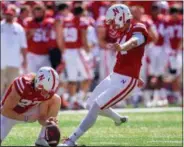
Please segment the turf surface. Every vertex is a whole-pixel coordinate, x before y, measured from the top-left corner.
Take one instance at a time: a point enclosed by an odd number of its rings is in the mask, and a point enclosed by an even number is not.
[[[113,146],[111,145],[118,146],[182,146],[182,112],[156,112],[152,113],[126,113],[129,117],[129,122],[118,127],[114,126],[114,124],[109,118],[99,117],[97,122],[84,136],[79,139],[78,144],[81,145],[86,144],[84,145],[105,146]],[[14,127],[2,145],[5,146],[27,146],[34,145],[34,141],[35,141],[40,130],[40,127],[38,123],[32,123],[27,124],[19,124]],[[61,114],[59,117],[59,124],[62,133],[62,137],[68,136],[78,125],[85,115],[76,113],[74,114]]]

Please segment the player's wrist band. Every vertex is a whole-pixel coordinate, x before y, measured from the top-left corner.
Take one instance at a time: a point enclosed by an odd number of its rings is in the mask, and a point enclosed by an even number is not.
[[[27,122],[28,122],[29,116],[24,116],[24,121]]]

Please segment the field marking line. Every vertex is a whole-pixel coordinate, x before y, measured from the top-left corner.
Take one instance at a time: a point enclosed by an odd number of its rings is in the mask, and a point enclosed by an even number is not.
[[[133,108],[117,109],[113,109],[117,112],[120,113],[124,112],[122,113],[141,113],[145,112],[149,113],[156,112],[182,112],[182,108],[180,107],[168,107],[166,108]],[[62,110],[58,113],[61,114],[77,114],[75,113],[80,114],[85,114],[89,111],[87,110]]]
[[[167,143],[165,142],[170,143],[182,143],[182,140],[175,140],[171,141],[167,140],[163,141],[165,140],[161,141],[163,140],[158,141],[160,140],[155,141],[157,140],[153,141],[147,141],[150,142],[160,142]]]

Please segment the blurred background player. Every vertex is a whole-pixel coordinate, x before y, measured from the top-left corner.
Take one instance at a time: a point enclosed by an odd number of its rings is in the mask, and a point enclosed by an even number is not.
[[[48,146],[48,145],[45,139],[45,127],[47,124],[47,120],[51,117],[52,117],[56,118],[58,113],[60,109],[60,97],[56,94],[55,93],[58,87],[59,81],[59,77],[57,73],[52,68],[48,67],[41,67],[36,74],[32,73],[27,74],[16,78],[11,84],[8,89],[1,103],[1,139],[0,139],[2,142],[16,124],[27,122],[33,122],[38,121],[42,126],[41,132],[40,133],[36,142],[36,145]]]
[[[32,10],[32,19],[27,22],[26,28],[28,43],[28,52],[27,56],[28,66],[28,71],[35,72],[41,67],[44,66],[51,66],[51,64],[49,58],[49,48],[48,44],[51,36],[52,25],[50,21],[49,22],[47,18],[45,18],[45,8],[43,5],[39,4],[40,5],[35,5]]]
[[[147,81],[147,65],[148,67],[147,58],[148,58],[147,56],[149,49],[150,48],[151,48],[153,43],[157,42],[158,36],[158,35],[155,24],[154,25],[153,21],[149,15],[145,14],[145,11],[143,7],[139,5],[136,5],[131,7],[131,11],[133,16],[133,20],[135,23],[140,22],[144,24],[145,24],[146,28],[147,28],[150,39],[148,43],[145,48],[145,52],[142,61],[142,65],[140,73],[140,80],[141,78],[144,82],[145,84]],[[138,103],[142,100],[139,99],[142,97],[145,105],[146,106],[149,101],[150,103],[150,99],[146,98],[148,97],[143,97],[143,93],[144,94],[141,89],[137,88],[134,93],[132,97],[132,102],[134,106],[134,107],[138,107]]]
[[[168,11],[168,4],[169,3],[160,1],[161,2],[155,2],[152,4],[151,13],[151,18],[155,24],[158,35],[158,40],[151,45],[153,46],[149,46],[147,52],[147,56],[149,64],[147,64],[148,75],[145,93],[144,98],[147,99],[146,102],[149,102],[145,105],[148,107],[159,105],[166,105],[168,104],[166,91],[163,87],[163,77],[165,73],[167,64],[167,59],[165,43],[165,38],[166,34],[165,30],[166,24],[166,18]],[[152,95],[153,96],[153,100],[151,100]]]
[[[19,15],[17,19],[17,21],[24,29],[26,25],[26,21],[30,16],[30,7],[27,5],[25,5],[19,8],[21,9],[19,10],[19,12],[20,10]]]
[[[89,52],[89,48],[87,38],[87,30],[89,23],[83,16],[84,11],[82,7],[77,7],[73,9],[73,15],[75,16],[69,16],[64,19],[63,26],[63,36],[61,39],[63,38],[64,49],[63,58],[65,63],[67,75],[68,85],[68,90],[70,101],[70,105],[71,109],[76,102],[80,105],[82,106],[80,99],[77,99],[77,82],[81,82],[81,90],[85,90],[88,79],[92,79],[92,72],[89,66],[86,62],[85,57],[85,52]]]
[[[27,42],[25,32],[22,26],[15,21],[16,12],[16,8],[10,7],[12,8],[7,8],[7,10],[5,12],[5,17],[1,22],[1,95],[2,97],[4,93],[7,88],[14,79],[16,77],[20,75],[20,68],[22,67],[26,68],[27,64],[26,59],[26,54]]]
[[[169,10],[169,14],[171,14],[167,17],[169,17],[166,23],[166,38],[168,42],[167,52],[168,58],[168,67],[165,76],[164,75],[165,82],[167,82],[171,83],[172,87],[172,94],[176,99],[176,103],[181,104],[182,100],[181,91],[181,85],[180,78],[181,80],[182,61],[182,46],[183,40],[182,35],[182,17],[180,14],[181,5],[177,4],[173,4],[170,8]]]

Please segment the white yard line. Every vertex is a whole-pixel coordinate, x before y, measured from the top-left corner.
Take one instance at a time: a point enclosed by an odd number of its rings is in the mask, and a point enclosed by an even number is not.
[[[140,113],[145,112],[149,113],[156,112],[182,112],[182,108],[180,107],[169,107],[167,108],[131,108],[127,109],[129,108],[123,109],[115,109],[116,112],[131,113]],[[65,111],[61,110],[60,113],[61,114],[77,114],[75,113],[82,114],[86,114],[87,112],[87,110],[69,110]]]
[[[163,140],[158,141],[160,140],[156,140],[154,141],[147,141],[150,142],[155,142],[168,143],[180,143],[181,145],[182,141],[183,140],[172,140],[174,141],[170,140],[172,141],[166,140],[161,141]]]

